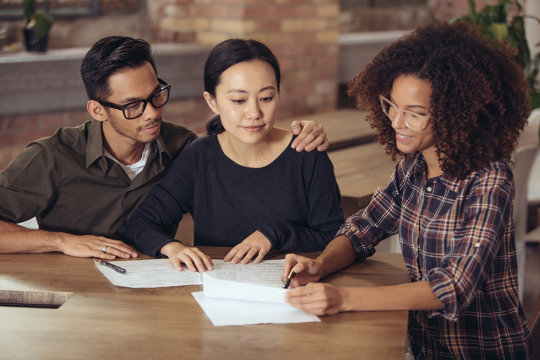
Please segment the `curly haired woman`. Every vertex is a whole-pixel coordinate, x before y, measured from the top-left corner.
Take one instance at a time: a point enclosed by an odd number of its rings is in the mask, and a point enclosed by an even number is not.
[[[506,45],[481,38],[477,30],[466,23],[430,25],[420,28],[383,50],[349,85],[349,94],[357,99],[359,106],[372,112],[367,118],[379,134],[379,142],[386,145],[386,152],[393,157],[402,155],[388,184],[377,191],[369,205],[348,219],[335,238],[315,261],[292,254],[288,255],[284,268],[284,277],[291,269],[297,273],[291,285],[302,286],[287,292],[287,301],[295,307],[320,315],[346,311],[409,310],[409,352],[417,359],[532,359],[530,334],[518,297],[517,272],[512,212],[514,192],[513,176],[509,163],[529,113],[526,84],[522,71]],[[396,286],[365,288],[340,288],[316,282],[327,275],[374,254],[377,243],[394,234],[398,234],[403,254],[412,282]]]

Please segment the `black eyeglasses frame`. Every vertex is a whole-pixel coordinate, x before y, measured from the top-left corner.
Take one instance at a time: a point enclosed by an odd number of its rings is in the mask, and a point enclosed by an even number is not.
[[[139,117],[143,114],[149,101],[155,109],[160,108],[164,106],[169,100],[170,92],[171,85],[159,78],[157,78],[158,82],[164,87],[162,87],[151,94],[149,98],[144,100],[139,100],[133,101],[121,106],[104,100],[94,99],[103,106],[119,110],[121,110],[124,116],[127,120],[131,120],[135,119]],[[136,116],[130,118],[126,116],[125,109],[129,106],[136,103],[143,101],[143,106],[141,112]],[[152,100],[155,95],[160,92],[168,89],[167,94],[167,98],[164,103],[160,106],[155,106]]]

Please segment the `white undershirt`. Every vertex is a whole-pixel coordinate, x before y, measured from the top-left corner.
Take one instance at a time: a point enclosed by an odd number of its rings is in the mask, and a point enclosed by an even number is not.
[[[142,154],[141,159],[137,162],[131,165],[124,165],[119,162],[104,148],[104,155],[119,164],[123,169],[131,181],[143,170],[148,158],[150,151],[150,143],[146,143],[145,147]]]

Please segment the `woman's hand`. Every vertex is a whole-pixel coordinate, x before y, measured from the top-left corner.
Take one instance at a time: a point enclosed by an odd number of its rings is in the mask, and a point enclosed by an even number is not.
[[[269,240],[259,231],[255,231],[254,233],[249,236],[243,241],[239,244],[234,247],[224,258],[225,262],[231,261],[231,263],[236,264],[243,258],[241,262],[243,264],[247,264],[251,258],[258,253],[257,257],[254,261],[254,263],[258,263],[263,260],[264,256],[270,251],[272,246]]]
[[[307,120],[300,121],[293,121],[291,124],[291,129],[294,135],[298,135],[297,137],[291,145],[291,147],[299,152],[305,149],[308,152],[316,148],[319,151],[324,151],[328,149],[329,145],[324,128],[313,121]]]
[[[290,287],[296,287],[316,282],[322,277],[322,263],[305,257],[294,254],[287,254],[283,265],[284,269],[282,280],[284,283],[292,269],[296,273],[295,277],[291,280]]]
[[[343,311],[347,311],[345,303],[347,292],[347,288],[338,288],[330,284],[320,283],[311,283],[306,286],[301,287],[287,291],[285,294],[285,301],[294,307],[316,315],[329,315],[336,314]]]
[[[195,247],[188,247],[178,242],[171,242],[161,248],[161,253],[167,256],[171,262],[178,271],[182,271],[181,263],[183,263],[193,272],[202,272],[213,269],[213,264],[211,258]]]

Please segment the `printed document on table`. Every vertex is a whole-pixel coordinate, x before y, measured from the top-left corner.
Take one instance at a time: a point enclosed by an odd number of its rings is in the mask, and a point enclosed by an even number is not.
[[[256,301],[270,303],[286,304],[284,300],[284,295],[287,290],[282,288],[282,283],[270,284],[241,282],[225,279],[219,276],[220,272],[211,272],[203,273],[203,290],[205,298],[215,298],[250,301]]]
[[[101,265],[98,260],[94,260],[96,267],[113,285],[117,286],[133,288],[150,288],[193,285],[202,285],[202,278],[200,273],[193,273],[184,266],[182,271],[177,271],[168,259],[152,259],[150,260],[112,261],[108,262],[126,269],[126,274],[121,274],[108,267]]]
[[[149,288],[192,285],[200,285],[203,283],[201,274],[197,272],[193,273],[186,268],[183,264],[183,271],[177,271],[168,259],[154,259],[150,260],[108,261],[127,270],[125,274],[121,274],[108,267],[101,265],[99,261],[95,260],[96,267],[113,285],[117,286],[135,288]],[[269,284],[280,285],[283,269],[282,265],[285,260],[265,260],[258,264],[251,262],[245,265],[227,263],[222,260],[212,260],[214,265],[212,273],[220,279],[261,284]]]
[[[282,285],[281,278],[283,271],[283,266],[284,260],[264,260],[257,264],[250,262],[247,264],[232,264],[229,262],[225,262],[222,260],[213,260],[213,269],[210,273],[216,278],[224,280],[228,280],[246,283]]]
[[[218,278],[214,272],[205,272],[203,276],[203,292],[192,293],[203,310],[215,326],[241,325],[271,323],[290,323],[321,322],[317,316],[292,307],[284,301],[285,289],[281,288],[281,284],[257,284],[226,280]]]

